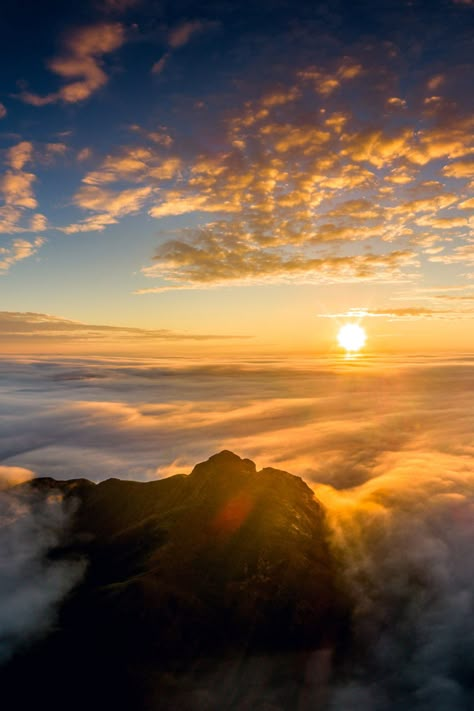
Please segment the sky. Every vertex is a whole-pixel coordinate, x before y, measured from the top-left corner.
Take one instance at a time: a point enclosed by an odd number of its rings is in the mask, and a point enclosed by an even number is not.
[[[284,0],[235,1],[97,0],[67,4],[52,0],[2,4],[0,111],[0,352],[130,355],[335,353],[337,328],[344,322],[361,322],[368,333],[368,352],[470,351],[472,344],[474,292],[472,55],[473,0],[291,2]]]
[[[45,553],[60,540],[72,514],[60,500],[18,500],[10,485],[34,477],[153,480],[189,470],[222,448],[303,477],[326,508],[332,548],[344,561],[344,574],[355,603],[354,633],[365,653],[332,694],[331,711],[363,708],[372,711],[464,711],[472,705],[474,574],[471,551],[474,536],[473,433],[474,219],[473,0],[157,0],[3,1],[0,13],[0,487],[0,520],[14,523],[0,528],[0,623],[16,646],[54,620],[55,606],[84,573],[80,566],[63,568]],[[368,334],[363,356],[347,359],[336,343],[338,330],[345,323],[360,323]]]

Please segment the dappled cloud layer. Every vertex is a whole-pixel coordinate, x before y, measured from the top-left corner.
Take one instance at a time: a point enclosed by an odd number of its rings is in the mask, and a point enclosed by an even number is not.
[[[96,142],[87,131],[78,138],[68,125],[49,139],[29,134],[8,139],[1,154],[5,170],[0,182],[0,231],[10,237],[0,249],[0,273],[37,252],[44,243],[43,232],[51,239],[112,230],[125,218],[136,220],[129,239],[155,237],[156,250],[147,246],[150,261],[126,251],[130,272],[138,272],[135,294],[219,287],[223,285],[381,281],[408,283],[446,271],[450,278],[470,279],[474,271],[474,249],[472,241],[473,133],[470,44],[466,29],[471,18],[471,2],[402,3],[389,9],[384,3],[365,2],[359,18],[350,3],[266,3],[257,4],[255,17],[237,12],[238,5],[209,2],[184,8],[153,7],[157,20],[151,21],[146,4],[131,1],[95,3],[93,20],[72,23],[57,35],[48,56],[40,57],[48,91],[39,92],[25,79],[12,99],[35,117],[45,111],[60,112],[73,105],[82,110],[107,90],[112,114],[100,109],[101,140]],[[128,95],[132,83],[140,88],[134,121],[116,114],[115,97]],[[54,185],[54,198],[39,199],[39,184]],[[67,181],[58,198],[55,188],[67,171]],[[8,107],[0,105],[0,117],[9,117]]]

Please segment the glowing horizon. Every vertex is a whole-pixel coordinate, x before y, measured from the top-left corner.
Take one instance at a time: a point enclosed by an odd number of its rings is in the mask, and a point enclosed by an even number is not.
[[[193,5],[191,14],[178,6],[157,11],[147,0],[120,2],[105,0],[62,12],[50,0],[40,5],[27,2],[28,27],[17,5],[7,2],[9,20],[1,35],[5,70],[0,108],[2,179],[0,185],[0,269],[2,292],[0,323],[3,352],[89,353],[246,352],[332,352],[338,333],[331,319],[349,322],[356,312],[370,330],[370,349],[377,352],[469,350],[474,311],[473,172],[472,56],[467,49],[472,2],[449,0],[391,10],[373,1],[359,17],[348,1],[329,13],[321,3],[257,3],[253,13],[237,12],[237,3]]]

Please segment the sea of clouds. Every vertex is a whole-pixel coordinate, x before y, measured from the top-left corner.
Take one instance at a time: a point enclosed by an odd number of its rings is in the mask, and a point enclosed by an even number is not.
[[[21,358],[0,360],[0,477],[9,482],[30,476],[85,477],[97,481],[113,476],[146,480],[191,470],[194,464],[225,448],[256,461],[258,467],[275,466],[304,477],[327,507],[334,552],[341,560],[354,606],[355,649],[345,678],[330,688],[331,709],[459,711],[473,707],[474,689],[472,662],[474,655],[474,487],[474,358],[382,358],[225,361]],[[23,620],[12,630],[0,631],[16,644],[35,632],[40,620],[50,620],[55,603],[76,583],[81,571],[63,566],[51,571],[44,561],[48,549],[62,536],[69,514],[59,500],[53,515],[37,502],[14,500],[11,487],[0,493],[0,563],[6,584],[0,587],[0,609],[15,586],[26,597],[36,594],[35,571],[47,571],[49,582],[29,619],[14,612],[0,616],[0,629],[10,620]],[[17,539],[22,542],[19,551],[30,573],[25,583],[14,551]]]

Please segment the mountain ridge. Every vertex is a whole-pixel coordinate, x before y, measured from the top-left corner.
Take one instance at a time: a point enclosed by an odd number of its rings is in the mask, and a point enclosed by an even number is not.
[[[7,677],[14,678],[22,668],[33,668],[35,677],[45,664],[60,668],[64,683],[73,683],[69,669],[79,658],[92,657],[101,673],[92,673],[93,687],[99,689],[97,707],[112,700],[117,708],[149,709],[196,708],[234,709],[247,708],[246,680],[255,659],[264,659],[266,671],[257,696],[278,708],[292,708],[304,682],[302,659],[325,653],[335,662],[340,638],[348,631],[348,606],[339,583],[337,567],[330,549],[324,508],[301,478],[273,468],[256,469],[255,463],[225,450],[196,465],[189,475],[177,475],[150,482],[136,482],[111,478],[96,485],[83,479],[57,481],[49,478],[31,480],[26,486],[39,493],[59,492],[77,504],[69,533],[54,556],[87,559],[87,571],[81,583],[69,594],[59,611],[55,630],[31,650],[10,662]],[[238,695],[231,702],[226,691],[231,679],[238,679]],[[50,709],[60,708],[58,700],[48,698]],[[77,708],[86,702],[80,693]],[[206,703],[199,701],[204,687]],[[212,681],[218,669],[219,684]],[[281,686],[280,674],[287,681]]]

